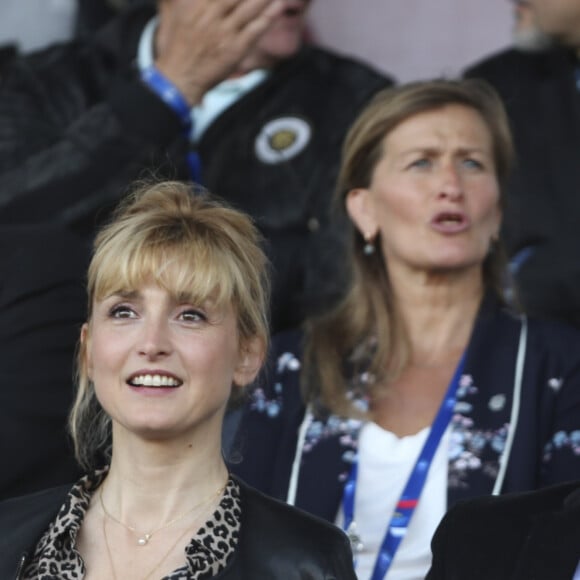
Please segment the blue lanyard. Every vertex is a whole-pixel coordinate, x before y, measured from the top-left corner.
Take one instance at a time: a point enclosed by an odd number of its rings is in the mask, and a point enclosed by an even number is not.
[[[201,185],[203,184],[202,173],[202,166],[201,159],[198,152],[194,150],[190,150],[187,155],[187,163],[190,175],[192,180],[196,183]]]
[[[458,364],[430,430],[429,434],[416,462],[403,491],[397,503],[379,551],[371,578],[371,580],[383,580],[394,558],[396,552],[406,533],[411,518],[418,503],[435,453],[453,415],[456,399],[456,394],[463,371],[465,359],[465,353]],[[343,497],[344,529],[349,537],[355,554],[363,547],[357,531],[354,516],[354,508],[358,467],[356,459],[344,488]]]
[[[179,117],[181,121],[183,134],[188,141],[190,140],[192,131],[192,122],[190,106],[186,99],[176,86],[167,78],[154,66],[149,66],[141,71],[141,78],[148,85],[150,89],[162,99]],[[190,149],[186,156],[186,160],[191,179],[198,184],[202,184],[202,169],[201,160],[199,154],[196,150]]]

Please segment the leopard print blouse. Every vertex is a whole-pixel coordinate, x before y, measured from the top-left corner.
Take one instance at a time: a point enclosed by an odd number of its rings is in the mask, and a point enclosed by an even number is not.
[[[90,476],[86,476],[73,486],[58,514],[38,543],[33,556],[20,577],[24,580],[80,580],[84,578],[85,572],[84,562],[75,548],[77,535],[93,494],[105,478],[107,470],[102,470]],[[162,580],[204,580],[212,578],[225,568],[234,554],[238,542],[241,512],[239,485],[230,477],[218,506],[212,515],[193,537],[185,549],[185,565],[166,576]]]

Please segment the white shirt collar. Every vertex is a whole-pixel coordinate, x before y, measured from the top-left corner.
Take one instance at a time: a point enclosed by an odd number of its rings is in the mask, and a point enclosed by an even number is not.
[[[205,94],[200,105],[193,107],[191,112],[193,129],[191,139],[196,142],[213,120],[245,94],[249,92],[268,77],[267,69],[257,69],[241,76],[227,79],[218,84]],[[140,37],[137,53],[137,64],[140,71],[154,65],[154,39],[159,20],[157,15],[147,23]]]

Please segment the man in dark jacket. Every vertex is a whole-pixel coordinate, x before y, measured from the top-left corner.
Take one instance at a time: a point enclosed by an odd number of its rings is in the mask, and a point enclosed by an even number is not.
[[[269,242],[274,268],[273,330],[295,325],[307,313],[317,310],[342,289],[334,274],[345,228],[331,224],[330,202],[343,134],[364,103],[390,81],[365,66],[317,48],[301,46],[307,0],[244,0],[228,13],[229,0],[165,0],[159,3],[158,20],[153,21],[154,9],[143,6],[121,16],[90,41],[66,45],[16,61],[6,73],[0,93],[0,223],[36,223],[57,220],[90,236],[96,219],[106,216],[105,207],[116,202],[133,178],[142,176],[147,169],[169,177],[189,178],[193,156],[202,164],[194,173],[209,189],[254,216]],[[184,117],[159,96],[159,75],[179,94],[185,105],[194,107],[193,128],[186,127]]]
[[[342,280],[338,273],[346,225],[331,216],[331,199],[344,132],[363,105],[391,81],[361,64],[302,43],[308,0],[160,0],[156,9],[141,1],[93,36],[14,60],[6,68],[0,89],[0,228],[30,228],[26,260],[10,270],[10,288],[19,287],[19,276],[41,264],[51,277],[25,295],[35,305],[65,278],[68,290],[74,294],[68,302],[51,302],[46,310],[21,308],[22,318],[5,320],[2,314],[12,307],[0,303],[0,327],[3,331],[0,377],[5,395],[0,413],[1,426],[25,397],[30,407],[28,416],[21,415],[6,450],[8,467],[0,478],[0,497],[16,493],[3,484],[7,473],[18,482],[22,458],[31,457],[30,449],[64,448],[64,422],[72,388],[70,380],[61,385],[63,430],[43,428],[38,420],[56,377],[70,376],[78,329],[84,318],[81,258],[68,259],[62,247],[76,239],[71,255],[88,246],[95,229],[136,178],[151,176],[201,180],[209,189],[252,215],[265,236],[274,271],[272,325],[274,330],[292,326],[340,295]],[[64,481],[46,469],[31,469],[26,491]],[[51,328],[59,332],[59,357],[50,358]],[[0,285],[6,278],[8,248],[0,257]],[[35,312],[34,326],[24,321],[28,312]],[[70,363],[63,369],[66,347],[67,342]],[[10,374],[15,366],[21,369],[20,376]],[[36,340],[42,327],[43,341]],[[34,367],[42,359],[42,369]]]
[[[435,534],[432,544],[433,558],[432,566],[426,580],[531,580],[578,580],[580,576],[580,488],[577,482],[555,486],[532,492],[482,498],[459,504],[447,513]]]
[[[578,51],[580,47],[580,0],[529,0],[537,25],[556,42],[554,47],[540,52],[524,52],[514,49],[497,54],[467,69],[466,76],[484,78],[498,90],[507,109],[513,129],[518,160],[515,173],[508,187],[507,206],[504,213],[504,235],[517,277],[521,301],[528,312],[540,316],[558,318],[580,325],[580,261],[577,256],[580,245],[580,229],[578,225],[580,214],[580,165],[577,158],[580,145],[580,104]]]

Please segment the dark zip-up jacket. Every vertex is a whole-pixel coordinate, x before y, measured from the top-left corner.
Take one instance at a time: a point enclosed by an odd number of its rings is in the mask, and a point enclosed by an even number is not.
[[[0,474],[0,498],[53,486],[74,479],[75,465],[65,431],[66,415],[72,394],[72,364],[81,325],[86,320],[84,282],[94,227],[104,220],[135,178],[144,177],[153,171],[158,177],[189,178],[186,160],[188,146],[178,116],[140,81],[134,58],[142,31],[155,10],[141,6],[120,16],[91,38],[60,45],[9,61],[0,78],[0,347],[0,381],[11,386],[0,395],[0,420],[18,442],[7,449],[9,469]],[[335,276],[347,227],[342,219],[331,225],[330,200],[338,167],[342,137],[353,119],[372,94],[392,81],[361,64],[314,47],[307,47],[272,71],[266,80],[223,113],[207,128],[199,145],[205,186],[253,216],[267,239],[274,275],[272,328],[279,329],[297,322],[308,309],[316,310],[341,291],[341,276]],[[257,141],[274,122],[291,118],[311,135],[300,151],[282,163],[264,163],[256,153]],[[297,135],[281,130],[268,151],[272,152],[293,144]]]
[[[189,146],[177,115],[141,82],[134,59],[143,28],[153,15],[153,8],[140,6],[117,19],[90,40],[79,40],[11,61],[4,71],[0,93],[0,224],[63,222],[91,237],[96,222],[103,220],[134,179],[153,172],[160,177],[189,179],[186,155]],[[343,136],[359,111],[377,91],[393,83],[390,79],[362,64],[315,47],[307,46],[271,71],[269,77],[222,113],[206,130],[197,146],[201,158],[203,182],[211,191],[253,216],[266,238],[274,267],[273,328],[278,329],[297,323],[306,311],[316,311],[342,290],[342,279],[336,276],[347,229],[345,216],[331,220],[331,205]]]
[[[557,318],[580,327],[580,261],[577,256],[580,239],[578,220],[580,213],[580,164],[577,159],[580,146],[580,93],[578,81],[578,60],[571,50],[556,48],[545,52],[529,53],[511,49],[494,55],[470,67],[464,75],[486,80],[499,92],[508,114],[516,148],[516,163],[507,187],[503,224],[503,237],[510,255],[520,266],[517,272],[519,295],[529,315]]]

